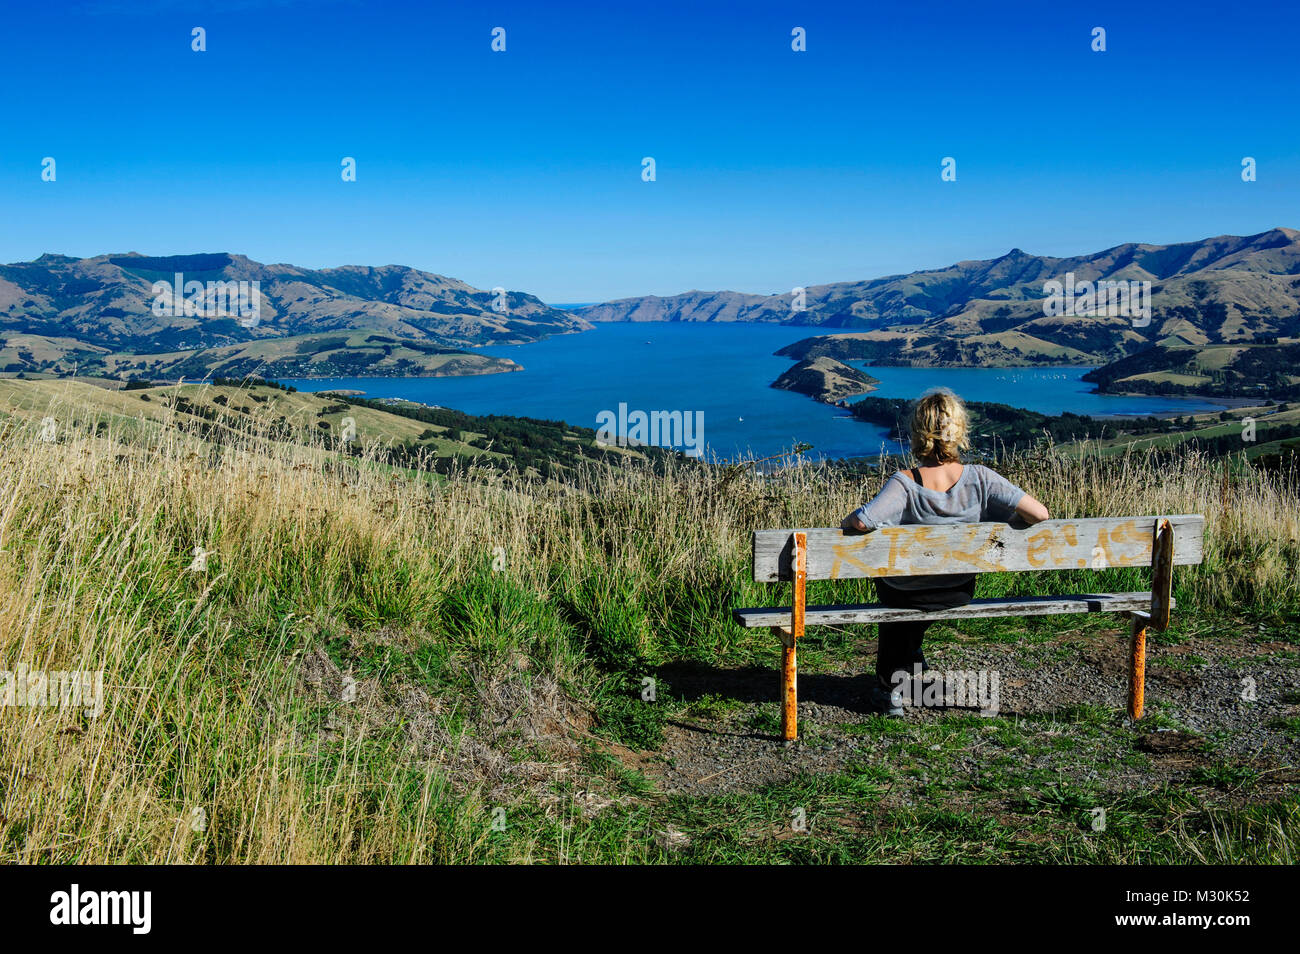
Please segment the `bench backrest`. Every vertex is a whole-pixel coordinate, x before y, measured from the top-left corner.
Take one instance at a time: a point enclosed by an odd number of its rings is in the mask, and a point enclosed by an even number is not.
[[[1173,565],[1201,564],[1203,557],[1203,515],[1170,515],[1048,520],[1027,528],[1015,528],[1005,523],[912,525],[882,528],[870,533],[853,533],[834,528],[763,530],[753,534],[753,577],[756,582],[774,582],[794,579],[791,561],[794,532],[807,534],[807,579],[812,580],[1004,571],[1053,570],[1152,565],[1153,533],[1160,520],[1168,520],[1173,530]]]

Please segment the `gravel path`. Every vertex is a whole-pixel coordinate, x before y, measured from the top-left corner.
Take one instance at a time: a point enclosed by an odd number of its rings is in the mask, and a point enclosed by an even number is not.
[[[935,671],[988,670],[1000,674],[999,717],[972,720],[978,709],[909,707],[898,726],[863,711],[859,700],[871,674],[870,663],[829,672],[800,672],[800,742],[787,746],[776,735],[778,676],[776,668],[669,667],[665,674],[675,694],[689,700],[709,697],[727,702],[727,714],[711,717],[686,716],[667,725],[659,760],[640,765],[665,792],[694,795],[752,791],[799,775],[859,769],[864,765],[897,767],[899,740],[912,743],[906,760],[916,786],[965,776],[971,782],[990,772],[1046,770],[1073,784],[1124,792],[1189,781],[1197,771],[1224,764],[1247,767],[1264,775],[1260,791],[1299,783],[1300,667],[1294,648],[1284,643],[1250,643],[1227,637],[1192,640],[1176,647],[1150,647],[1147,670],[1147,715],[1136,727],[1125,717],[1127,633],[1056,639],[1030,648],[1001,644],[940,643],[926,652]],[[955,732],[968,728],[960,744],[933,744],[933,766],[915,743],[943,739],[944,721]],[[873,647],[865,644],[859,659],[871,660]]]

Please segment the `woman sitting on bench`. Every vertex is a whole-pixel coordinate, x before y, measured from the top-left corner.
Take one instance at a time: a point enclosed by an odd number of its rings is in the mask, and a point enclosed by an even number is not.
[[[961,464],[959,452],[970,449],[968,412],[959,397],[945,388],[922,395],[913,408],[909,429],[912,454],[921,466],[892,474],[877,497],[845,517],[842,529],[870,532],[880,527],[915,524],[943,524],[1009,520],[1016,515],[1029,525],[1050,518],[1045,505],[988,467]],[[930,621],[880,623],[875,678],[866,701],[869,711],[902,716],[902,684],[916,672],[928,669],[921,645]],[[962,606],[973,600],[976,574],[875,578],[879,601],[887,607],[934,611]]]

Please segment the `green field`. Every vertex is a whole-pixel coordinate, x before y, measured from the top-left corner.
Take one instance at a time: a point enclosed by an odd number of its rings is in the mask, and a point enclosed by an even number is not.
[[[988,719],[964,709],[912,709],[895,721],[868,714],[860,704],[876,638],[872,627],[822,628],[801,643],[801,742],[788,748],[778,739],[776,648],[769,633],[742,630],[729,620],[732,607],[781,604],[786,589],[750,581],[749,539],[756,528],[832,525],[880,487],[886,472],[797,466],[767,478],[748,468],[609,458],[571,461],[550,478],[484,465],[432,477],[383,455],[388,443],[449,441],[425,423],[354,405],[363,453],[340,446],[331,398],[260,386],[112,391],[79,382],[0,381],[0,658],[10,670],[103,671],[103,711],[13,706],[0,723],[0,861],[41,863],[830,862],[1296,863],[1300,821],[1300,487],[1293,472],[1224,466],[1201,453],[1157,460],[1143,451],[1109,455],[1034,450],[996,462],[1014,480],[1038,493],[1057,516],[1195,512],[1207,516],[1205,563],[1176,571],[1174,626],[1150,645],[1147,717],[1135,725],[1124,718],[1124,619],[1070,616],[937,625],[926,642],[933,665],[1002,673],[1003,709]],[[984,575],[981,596],[1141,589],[1145,570],[1119,569]],[[872,601],[869,581],[812,584],[810,602]]]

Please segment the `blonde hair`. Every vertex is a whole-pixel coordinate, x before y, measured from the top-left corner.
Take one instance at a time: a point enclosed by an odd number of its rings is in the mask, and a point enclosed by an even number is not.
[[[958,461],[961,450],[970,450],[968,413],[964,404],[958,396],[946,388],[940,388],[928,392],[916,401],[912,410],[909,432],[912,453],[920,461],[934,459],[940,462]]]

